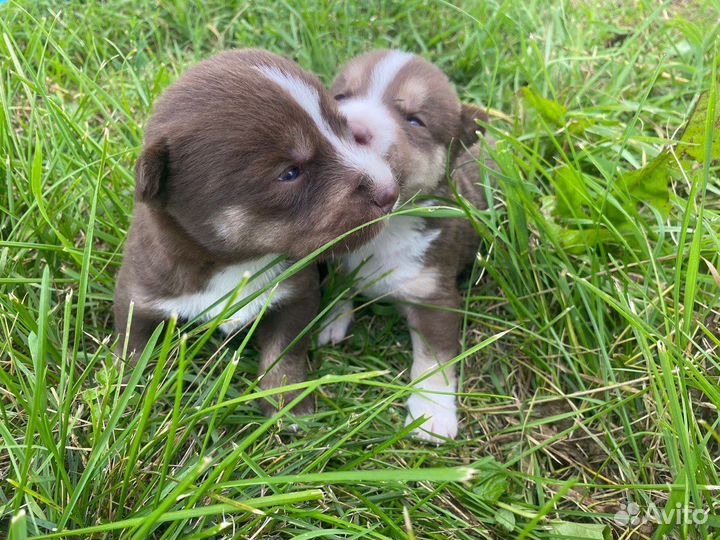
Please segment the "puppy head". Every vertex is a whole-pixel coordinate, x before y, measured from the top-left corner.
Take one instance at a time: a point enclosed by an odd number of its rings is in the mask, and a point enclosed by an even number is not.
[[[273,253],[302,257],[348,230],[388,213],[397,199],[398,191],[389,166],[373,152],[355,143],[349,127],[318,79],[289,60],[264,51],[250,49],[224,52],[193,67],[165,92],[157,103],[146,130],[145,146],[136,167],[136,199],[158,213],[211,254],[231,259]],[[372,237],[379,230],[377,224],[349,237],[343,247],[349,249]]]
[[[461,104],[454,89],[445,74],[430,62],[416,55],[393,50],[377,50],[355,58],[345,66],[332,85],[331,92],[339,103],[341,111],[347,118],[357,142],[368,147],[388,159],[400,185],[402,201],[420,192],[431,192],[443,178],[451,142],[457,141],[456,146],[470,146],[478,140],[478,119],[487,119],[482,110],[471,105]]]

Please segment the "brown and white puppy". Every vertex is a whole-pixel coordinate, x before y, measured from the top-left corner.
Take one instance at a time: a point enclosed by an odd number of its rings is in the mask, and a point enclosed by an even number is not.
[[[274,367],[278,357],[316,315],[319,301],[317,269],[312,265],[279,284],[272,292],[264,289],[293,263],[345,232],[388,213],[399,195],[389,166],[374,153],[356,143],[345,119],[318,79],[289,60],[259,49],[226,51],[193,67],[168,89],[156,103],[145,133],[144,148],[136,166],[136,206],[117,283],[114,307],[117,332],[124,336],[130,303],[135,303],[127,347],[140,351],[158,324],[176,313],[183,320],[208,320],[222,313],[243,279],[252,278],[238,293],[236,303],[251,299],[220,326],[226,333],[243,326],[256,317],[267,302],[269,306],[259,330],[263,389],[305,380],[307,340],[303,340]],[[379,232],[380,225],[372,225],[349,237],[338,249],[356,247]],[[297,412],[310,412],[312,404],[306,400]]]
[[[462,104],[447,77],[434,65],[418,56],[399,51],[379,50],[355,58],[340,73],[330,88],[358,141],[389,161],[400,187],[399,204],[419,194],[443,197],[452,196],[445,174],[447,162],[464,166],[455,171],[453,179],[462,195],[478,207],[485,204],[478,185],[480,171],[475,159],[484,154],[480,142],[468,153],[463,149],[478,142],[478,119],[488,119],[479,108]],[[412,380],[423,379],[414,386],[421,390],[409,397],[407,424],[424,415],[428,419],[415,434],[421,438],[434,442],[457,436],[456,389],[455,367],[442,365],[457,355],[459,349],[460,299],[456,281],[458,274],[475,259],[479,239],[470,223],[463,219],[434,219],[395,215],[374,240],[340,259],[346,272],[356,272],[357,286],[364,294],[374,298],[385,297],[398,300],[410,326],[414,358],[411,374]],[[348,301],[338,307],[335,318],[320,334],[319,343],[337,342],[345,336],[352,316],[352,303]]]

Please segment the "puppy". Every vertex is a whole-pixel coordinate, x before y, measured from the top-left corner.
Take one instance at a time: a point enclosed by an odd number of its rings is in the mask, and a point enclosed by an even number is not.
[[[317,314],[319,299],[317,269],[311,265],[268,290],[273,281],[297,259],[307,255],[343,233],[388,213],[396,201],[399,192],[389,166],[376,154],[356,143],[345,119],[318,79],[288,60],[260,49],[226,51],[191,68],[159,98],[146,128],[144,146],[136,167],[136,206],[117,282],[114,310],[117,333],[125,336],[130,303],[134,305],[127,349],[141,351],[157,325],[174,314],[185,320],[208,320],[223,312],[235,293],[234,314],[219,327],[227,333],[248,324],[267,303],[268,309],[259,328],[261,388],[268,388],[305,381],[307,340],[303,339],[278,362],[279,356]],[[381,226],[375,223],[348,237],[337,249],[352,249],[377,234]],[[306,399],[295,412],[310,413],[313,404]],[[270,413],[274,408],[265,402],[263,409]]]
[[[399,204],[419,194],[442,198],[453,197],[445,175],[447,163],[464,164],[454,172],[453,180],[461,194],[478,208],[486,205],[479,190],[480,171],[475,160],[485,154],[479,141],[477,119],[488,119],[479,108],[461,103],[447,77],[434,65],[418,56],[398,51],[378,50],[352,60],[334,81],[331,91],[348,121],[357,141],[388,160],[399,184]],[[476,258],[478,238],[470,222],[464,219],[433,219],[395,215],[373,241],[341,258],[341,268],[357,275],[357,285],[365,295],[375,298],[388,297],[397,301],[409,324],[413,348],[412,380],[421,379],[415,386],[421,390],[409,397],[407,424],[422,416],[428,419],[415,433],[419,437],[436,443],[457,435],[455,366],[442,366],[459,353],[460,297],[456,282],[458,274]],[[337,307],[336,317],[319,335],[320,344],[339,341],[345,336],[352,316],[352,303],[347,301]],[[469,155],[464,149],[475,144]]]

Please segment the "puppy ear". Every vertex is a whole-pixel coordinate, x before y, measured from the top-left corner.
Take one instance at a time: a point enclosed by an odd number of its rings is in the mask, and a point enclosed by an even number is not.
[[[477,121],[488,122],[489,118],[484,109],[474,105],[463,103],[461,106],[461,131],[459,139],[464,146],[469,147],[479,140],[477,132],[485,133],[485,127],[478,125]]]
[[[135,200],[154,205],[161,205],[163,202],[169,166],[169,154],[167,144],[164,139],[161,139],[146,145],[139,158],[136,164],[136,179]]]

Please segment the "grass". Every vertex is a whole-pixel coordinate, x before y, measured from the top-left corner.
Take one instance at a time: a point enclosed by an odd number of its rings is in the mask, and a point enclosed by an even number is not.
[[[373,539],[582,538],[719,538],[720,442],[719,267],[720,189],[711,105],[699,117],[698,151],[702,158],[690,167],[676,141],[700,93],[716,91],[720,5],[717,0],[679,2],[479,1],[425,3],[420,1],[300,2],[177,2],[29,3],[0,5],[0,495],[0,536],[44,538],[369,538]],[[256,350],[237,338],[226,343],[211,330],[174,327],[133,368],[112,356],[111,299],[132,204],[133,167],[152,102],[187,66],[223,48],[258,45],[290,56],[329,83],[339,64],[370,47],[398,47],[424,54],[448,73],[464,99],[490,107],[500,174],[486,185],[490,210],[466,209],[484,237],[478,264],[466,287],[460,438],[437,448],[416,443],[403,427],[410,342],[396,310],[380,302],[364,307],[347,343],[313,350],[314,377],[302,387],[318,395],[318,413],[309,418],[264,418],[255,404]],[[632,172],[652,162],[666,146],[676,168],[665,191],[655,175],[631,186]],[[634,506],[650,521],[618,525],[613,516]],[[708,509],[707,522],[695,522],[677,509]],[[326,306],[343,292],[339,283],[327,293]]]

